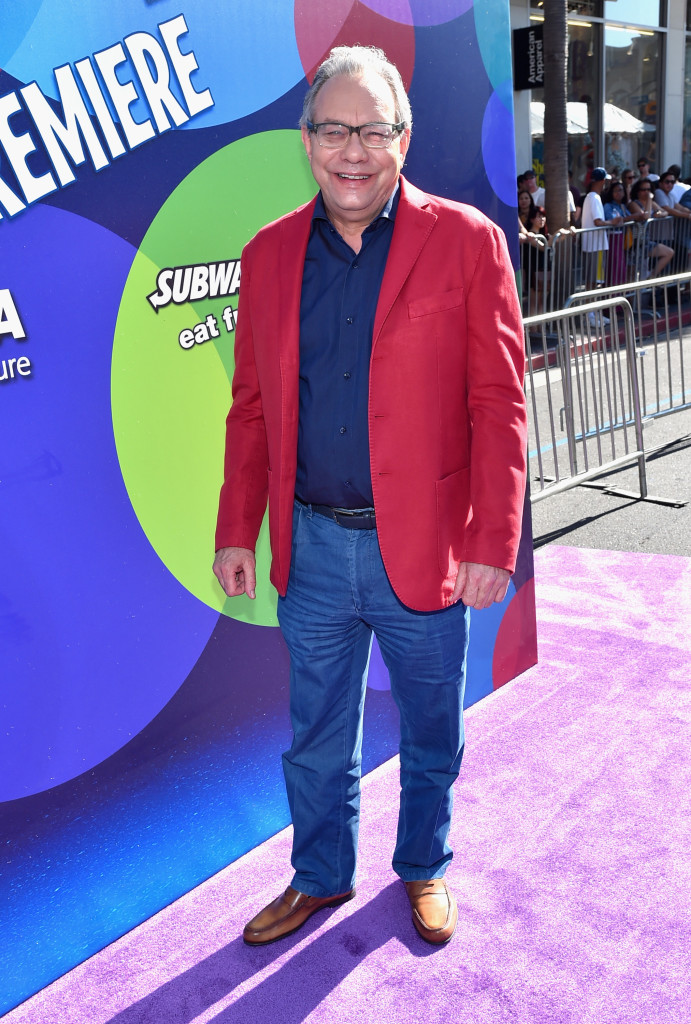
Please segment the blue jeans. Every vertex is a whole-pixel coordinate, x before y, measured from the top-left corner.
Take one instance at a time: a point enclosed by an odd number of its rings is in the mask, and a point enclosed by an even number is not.
[[[406,608],[394,594],[383,565],[376,530],[350,530],[295,502],[291,569],[287,594],[278,601],[279,623],[290,653],[290,709],[294,740],[282,759],[294,831],[292,862],[295,872],[292,885],[305,894],[322,897],[350,891],[355,882],[360,796],[362,725],[367,668],[373,631],[390,675],[392,695],[400,712],[401,798],[393,868],[404,881],[442,877],[453,854],[447,842],[453,800],[452,787],[460,768],[464,745],[463,702],[469,617],[462,603],[428,614]],[[410,543],[415,543],[413,523]]]

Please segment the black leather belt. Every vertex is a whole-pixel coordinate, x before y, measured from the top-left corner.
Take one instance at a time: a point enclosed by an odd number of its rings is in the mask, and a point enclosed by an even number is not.
[[[375,509],[363,509],[351,510],[316,504],[309,504],[296,497],[299,503],[305,507],[309,507],[316,513],[334,521],[340,526],[344,528],[362,530],[376,529]]]

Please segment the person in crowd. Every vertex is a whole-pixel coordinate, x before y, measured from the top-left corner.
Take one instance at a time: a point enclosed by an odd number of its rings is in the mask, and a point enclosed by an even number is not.
[[[546,237],[550,237],[548,235],[546,220],[546,212],[543,206],[534,206],[534,211],[529,222],[529,230],[536,234]]]
[[[458,920],[457,905],[444,876],[453,854],[448,841],[454,788],[464,751],[463,708],[469,612],[505,600],[522,530],[528,424],[522,382],[525,357],[521,313],[504,232],[473,207],[420,191],[400,174],[410,143],[413,115],[398,69],[375,47],[338,46],[321,63],[305,97],[301,119],[302,142],[319,191],[313,200],[262,228],[243,249],[232,403],[226,422],[225,476],[220,496],[213,571],[229,599],[256,598],[255,546],[268,501],[273,584],[278,592],[278,621],[289,652],[292,743],[282,760],[293,827],[291,884],[245,926],[244,942],[259,947],[296,932],[315,912],[355,897],[363,715],[370,644],[376,634],[400,715],[401,809],[392,867],[405,885],[414,928],[435,947],[451,940]]]
[[[524,172],[524,186],[531,194],[535,205],[544,205],[545,197],[545,189],[537,184],[535,172],[531,169]]]
[[[573,207],[570,206],[570,217],[572,226],[576,227],[580,226],[581,221],[583,198],[580,191],[573,181],[573,174],[570,169],[568,172],[569,184],[569,189],[573,202]]]
[[[630,168],[625,168],[622,172],[621,180],[625,190],[625,200],[627,205],[629,201],[631,189],[633,184],[636,179],[636,173]]]
[[[679,203],[673,196],[674,189],[677,183],[676,175],[671,168],[661,176],[654,194],[654,200],[657,205],[667,213],[675,217],[687,220],[691,218],[691,210]]]
[[[640,223],[667,217],[666,213],[654,200],[652,194],[653,189],[652,182],[647,178],[640,178],[634,184],[631,190],[631,198],[628,204],[629,211],[633,216],[633,220]],[[656,238],[647,237],[645,241],[645,253],[648,260],[655,259],[655,265],[649,273],[648,277],[658,277],[674,257],[674,249]]]
[[[553,234],[549,234],[544,207],[535,206],[529,193],[519,193],[519,243],[521,243],[521,265],[523,273],[524,294],[529,295],[528,314],[534,315],[545,311],[550,282],[550,260],[551,250],[564,236],[577,233],[574,227],[559,230]]]
[[[525,188],[518,191],[518,209],[519,235],[525,235],[531,231],[530,223],[534,218],[537,207],[533,200],[532,194]]]
[[[667,273],[677,273],[687,270],[688,254],[691,247],[691,226],[688,222],[691,218],[691,207],[675,199],[673,194],[677,184],[676,168],[671,167],[661,176],[654,194],[655,201],[660,208],[677,220],[676,233],[672,228],[660,240],[673,242],[675,249],[675,258],[673,264],[668,269]],[[684,199],[684,191],[679,198]]]
[[[626,206],[626,197],[625,188],[622,181],[612,180],[604,191],[602,197],[604,216],[605,221],[615,228],[609,232],[609,249],[606,280],[608,285],[617,285],[626,282],[626,241],[632,236],[624,231],[624,225],[633,221],[634,217]]]
[[[681,198],[691,187],[686,183],[681,180],[681,169],[680,165],[672,164],[666,173],[663,177],[670,175],[675,178],[675,183],[671,192],[672,199],[676,202],[680,202]]]
[[[546,241],[541,232],[536,230],[534,226],[538,215],[538,208],[533,201],[532,194],[524,188],[518,194],[518,216],[520,252],[523,289],[523,295],[528,299],[527,314],[532,315],[539,311],[535,292],[536,274],[539,266],[540,273],[544,272]]]
[[[639,180],[646,179],[650,180],[652,182],[657,182],[660,176],[653,172],[652,172],[650,163],[648,159],[643,157],[637,161],[638,175]]]
[[[583,231],[581,244],[584,260],[584,272],[587,289],[591,289],[604,282],[607,255],[609,247],[607,232],[603,230],[593,230],[606,225],[602,198],[602,194],[610,178],[604,167],[595,167],[592,172],[588,192],[584,200],[581,222]]]
[[[549,282],[548,259],[548,250],[547,245],[549,238],[547,230],[545,209],[541,206],[533,206],[533,211],[528,222],[528,230],[526,236],[532,247],[530,251],[529,283],[530,293],[529,314],[534,315],[546,311],[546,300]]]

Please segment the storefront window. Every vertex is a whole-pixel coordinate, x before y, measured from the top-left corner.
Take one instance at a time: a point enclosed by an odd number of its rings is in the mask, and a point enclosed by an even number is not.
[[[653,0],[605,0],[605,18],[627,23],[649,26],[662,26],[661,11],[662,4]]]
[[[691,176],[691,37],[687,37],[686,48],[684,94],[684,126],[682,144],[683,148],[682,157],[682,177],[686,179]]]
[[[600,137],[602,113],[598,98],[601,94],[599,69],[600,63],[598,41],[601,37],[601,26],[571,23],[569,27],[568,52],[569,74],[567,84],[567,124],[569,159],[569,169],[573,176],[573,183],[582,190],[587,186],[595,157],[594,141]],[[531,91],[531,120],[533,165],[539,177],[543,162],[543,151],[544,89]]]
[[[567,118],[567,128],[569,135],[569,166],[575,184],[582,189],[586,188],[590,177],[590,172],[595,164],[595,141],[600,137],[602,110],[598,99],[601,95],[599,41],[602,37],[601,26],[571,24],[569,28],[569,64]]]
[[[603,0],[568,0],[567,7],[567,13],[570,15],[576,15],[594,17],[602,17],[603,11]],[[531,0],[531,7],[538,10],[542,9],[544,5],[543,0]],[[652,3],[652,0],[647,1]]]
[[[625,167],[635,167],[638,158],[646,157],[654,170],[658,170],[656,160],[657,130],[660,89],[660,43],[658,34],[651,31],[618,28],[609,24],[605,30],[605,100],[604,113],[605,167],[618,173]]]
[[[570,168],[574,184],[583,189],[587,188],[593,166],[603,164],[610,172],[618,174],[626,167],[635,167],[639,158],[645,156],[659,173],[656,161],[659,136],[662,36],[655,28],[664,25],[664,2],[657,0],[568,0],[568,15],[580,15],[583,20],[568,18],[568,91],[567,122]],[[544,90],[531,90],[531,121],[533,165],[539,176],[543,164],[544,138]],[[686,106],[688,137],[685,141],[684,171],[691,176],[691,21],[687,55]],[[530,0],[536,13],[543,7],[539,0]],[[597,22],[603,14],[613,19],[610,23]],[[691,0],[686,0],[691,15]]]

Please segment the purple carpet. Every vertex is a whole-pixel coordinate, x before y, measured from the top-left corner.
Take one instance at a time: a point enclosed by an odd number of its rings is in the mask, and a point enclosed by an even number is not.
[[[457,790],[452,840],[456,855],[447,876],[459,899],[459,926],[452,944],[436,950],[414,933],[403,886],[390,871],[397,802],[397,761],[388,762],[364,781],[358,898],[343,907],[318,914],[296,935],[264,949],[248,949],[238,936],[245,921],[289,882],[290,830],[281,833],[6,1016],[6,1024],[274,1024],[373,1022],[409,1024],[611,1024],[688,1024],[691,993],[691,559],[551,546],[536,553],[539,665],[468,711],[466,757]]]

